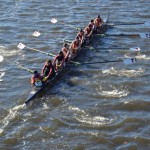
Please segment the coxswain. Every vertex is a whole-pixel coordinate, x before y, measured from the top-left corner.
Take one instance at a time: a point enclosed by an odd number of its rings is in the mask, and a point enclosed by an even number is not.
[[[81,47],[81,44],[78,36],[74,39],[76,40],[73,40],[70,46],[71,53],[71,57],[75,55],[80,47]]]
[[[100,32],[100,28],[103,24],[104,23],[99,14],[96,19],[94,21],[95,28],[97,32]]]
[[[65,66],[65,59],[64,55],[62,51],[61,51],[57,54],[59,55],[56,55],[54,59],[53,64],[55,67],[56,72],[60,69]]]
[[[43,81],[45,81],[45,82],[50,79],[52,79],[55,75],[55,70],[53,64],[52,66],[52,61],[51,60],[47,60],[45,63],[43,69],[42,67],[42,72],[41,73],[43,76]]]
[[[31,85],[38,87],[41,87],[42,85],[42,77],[38,72],[36,69],[33,73],[32,77],[31,78]]]
[[[79,40],[82,46],[83,42],[84,44],[85,38],[84,31],[82,29],[77,33],[77,37],[79,37]]]
[[[70,54],[69,45],[66,43],[64,43],[63,48],[61,50],[63,53],[65,61],[66,63],[69,59]]]

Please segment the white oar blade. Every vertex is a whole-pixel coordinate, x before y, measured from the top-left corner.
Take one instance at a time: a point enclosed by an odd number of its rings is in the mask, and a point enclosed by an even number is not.
[[[132,64],[136,62],[136,59],[134,58],[127,58],[129,59],[125,59],[123,60],[124,64],[129,65],[127,64]]]
[[[42,34],[40,32],[36,31],[33,33],[34,38],[35,37],[38,37]]]
[[[104,22],[106,23],[107,22],[107,18],[103,19]]]
[[[133,47],[135,48],[130,48],[131,51],[140,51],[140,48],[138,47]]]
[[[148,32],[146,33],[140,33],[140,37],[144,39],[149,38],[150,38],[150,33]]]
[[[4,58],[2,58],[4,57],[0,55],[0,62],[2,62]]]
[[[55,24],[56,22],[57,24],[57,21],[54,17],[53,19],[52,17],[51,22]]]
[[[150,21],[148,21],[143,24],[146,26],[150,26]]]
[[[24,49],[25,47],[25,45],[21,43],[19,43],[17,47],[20,49]]]

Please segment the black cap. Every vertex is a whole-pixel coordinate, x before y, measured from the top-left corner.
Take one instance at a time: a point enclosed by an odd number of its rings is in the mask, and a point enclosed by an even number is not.
[[[39,72],[36,70],[35,69],[33,73],[36,74]]]
[[[59,51],[59,54],[63,55],[63,52],[61,51]]]
[[[52,63],[52,61],[48,59],[46,62],[48,63]]]
[[[69,44],[66,43],[65,42],[63,46],[65,47]]]
[[[91,23],[94,22],[93,18],[92,20],[91,18]]]
[[[80,28],[80,32],[83,32],[82,28],[81,30]]]

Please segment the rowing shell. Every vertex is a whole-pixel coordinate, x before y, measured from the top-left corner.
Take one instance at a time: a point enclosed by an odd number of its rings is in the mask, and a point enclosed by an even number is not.
[[[27,104],[34,99],[35,99],[42,96],[44,92],[45,92],[49,89],[54,86],[57,80],[60,79],[60,78],[62,75],[63,74],[67,71],[65,69],[69,64],[69,62],[68,62],[65,67],[65,68],[60,69],[56,74],[54,77],[41,87],[32,87],[31,91],[28,96],[25,102],[25,104]],[[105,19],[103,20],[105,21],[102,27],[101,26],[101,31],[104,33],[106,31],[108,19],[109,19],[109,14],[108,17]],[[81,48],[74,57],[71,61],[75,60],[76,58],[80,53],[81,50],[82,52],[82,48]]]

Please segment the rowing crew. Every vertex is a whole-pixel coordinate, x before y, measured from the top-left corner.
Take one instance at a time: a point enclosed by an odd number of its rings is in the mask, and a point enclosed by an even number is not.
[[[70,45],[66,43],[63,46],[63,47],[59,53],[55,57],[53,61],[53,63],[51,60],[47,60],[44,65],[42,69],[41,74],[36,71],[34,71],[34,73],[32,77],[31,78],[31,84],[34,86],[39,87],[43,85],[43,83],[45,83],[53,78],[60,69],[64,67],[66,63],[70,62],[70,60],[74,58],[78,51],[83,45],[88,43],[91,38],[92,38],[93,32],[100,32],[101,27],[103,24],[103,22],[99,14],[98,17],[94,20],[92,19],[88,25],[84,30],[81,29],[77,34],[75,40],[72,41]]]
[[[41,74],[39,73],[35,70],[31,78],[31,84],[34,86],[38,87],[43,85],[43,83],[45,83],[50,80],[54,77],[55,77],[56,73],[62,68],[65,67],[65,63],[69,62],[69,47],[67,43],[65,43],[63,48],[62,49],[58,54],[59,55],[56,55],[53,61],[49,60],[46,61],[42,69]]]

